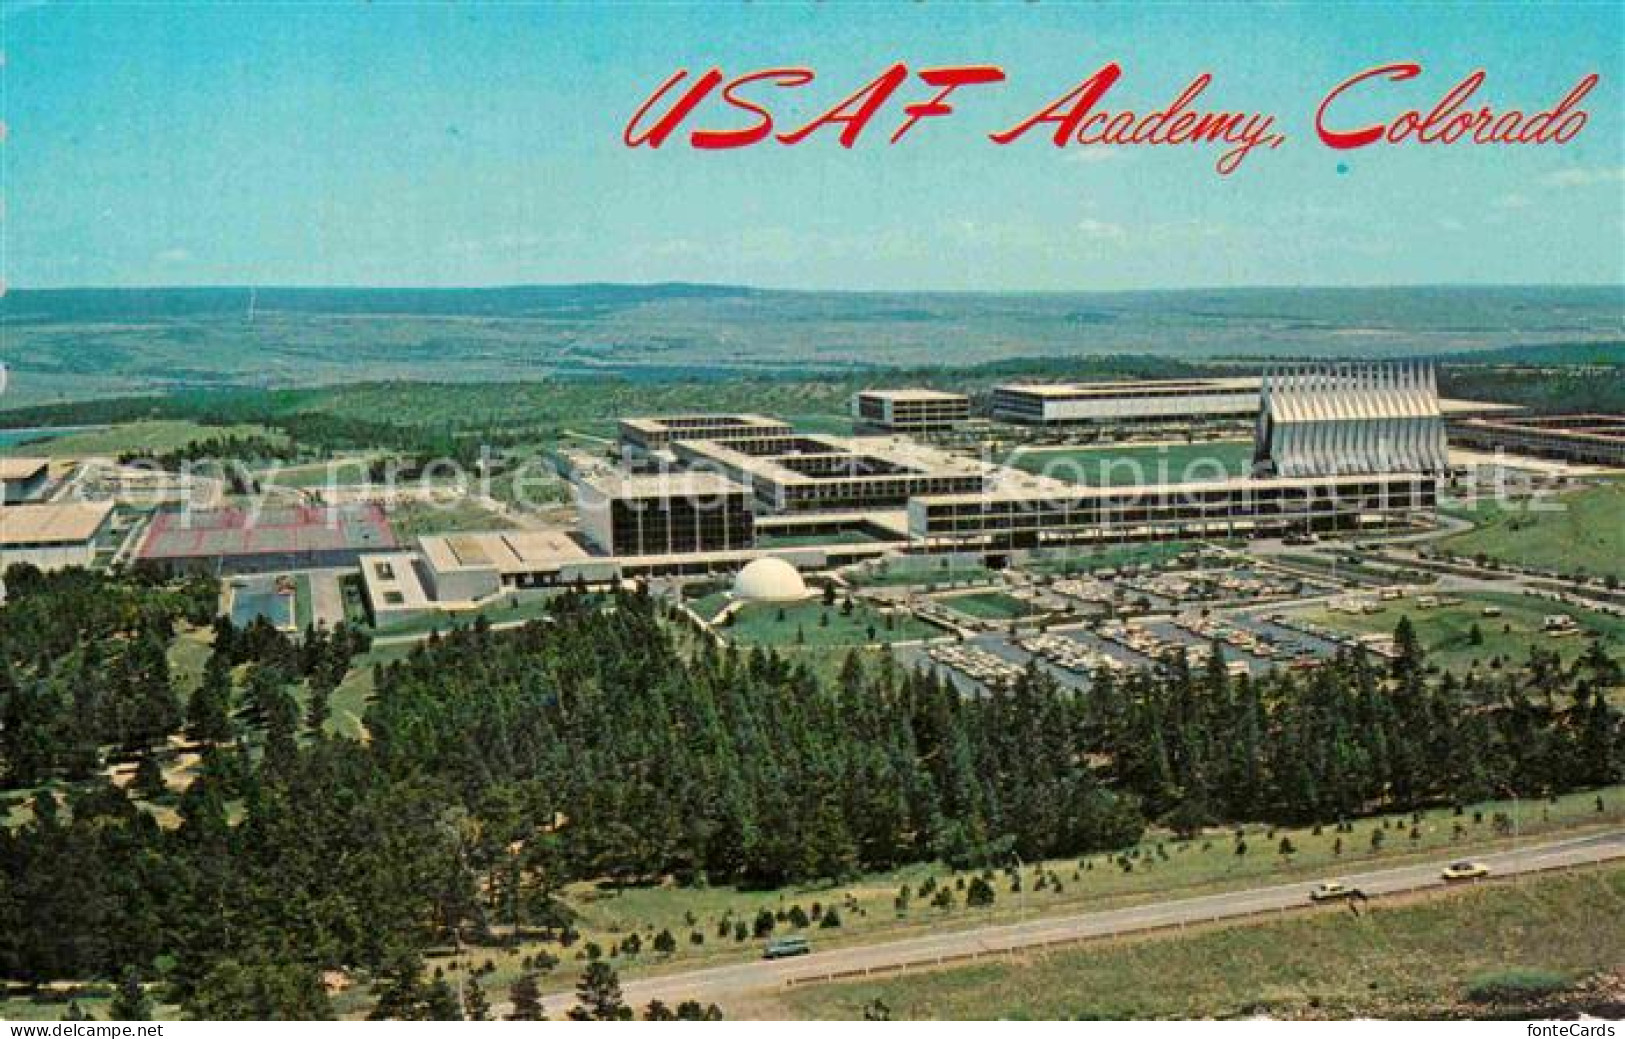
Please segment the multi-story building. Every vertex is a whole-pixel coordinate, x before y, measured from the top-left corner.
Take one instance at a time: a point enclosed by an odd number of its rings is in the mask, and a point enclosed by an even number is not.
[[[676,442],[687,440],[705,440],[722,443],[765,436],[789,434],[791,425],[781,420],[754,414],[686,414],[665,416],[648,416],[624,419],[618,421],[618,436],[623,454],[636,457],[653,454],[666,449]]]
[[[1125,425],[1175,421],[1250,420],[1258,410],[1260,381],[1257,377],[1211,378],[1073,383],[1016,383],[997,386],[992,393],[990,409],[993,419],[1034,426]]]
[[[1161,484],[1135,487],[1058,486],[1054,481],[974,494],[917,497],[908,503],[910,542],[925,549],[1002,551],[1113,540],[1169,538],[1240,538],[1314,530],[1387,526],[1404,522],[1436,505],[1436,480],[1431,475],[1404,473],[1294,478],[1241,479],[1204,483]]]
[[[1504,450],[1513,453],[1583,464],[1625,467],[1625,415],[1576,414],[1509,418],[1471,418],[1449,422],[1448,434],[1452,443],[1484,451]]]
[[[997,551],[1109,539],[1260,536],[1314,530],[1405,525],[1435,509],[1438,477],[1448,469],[1440,407],[1431,371],[1421,366],[1325,365],[1266,377],[1261,384],[1253,476],[1216,481],[1104,487],[1074,486],[1043,477],[1002,479],[1000,488],[978,494],[915,497],[908,505],[910,540],[928,547]]]
[[[976,461],[901,438],[860,437],[846,438],[817,435],[788,435],[720,443],[705,441],[682,442],[673,446],[677,460],[692,469],[719,472],[750,489],[761,512],[778,513],[818,510],[851,510],[897,508],[916,495],[956,493],[980,490],[985,484],[987,467]]]
[[[862,427],[892,432],[924,432],[951,429],[968,421],[970,417],[970,399],[967,395],[928,389],[898,389],[894,390],[865,390],[853,397],[853,416]]]
[[[652,474],[627,474],[614,469],[577,473],[574,486],[582,532],[602,552],[618,556],[662,555],[750,548],[753,542],[753,513],[748,489],[714,472],[672,472]]]

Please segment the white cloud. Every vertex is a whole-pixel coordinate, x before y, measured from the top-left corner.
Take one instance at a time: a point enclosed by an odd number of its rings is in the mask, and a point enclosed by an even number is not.
[[[1549,187],[1560,188],[1583,187],[1610,183],[1625,182],[1625,166],[1620,167],[1598,167],[1594,168],[1578,167],[1553,172],[1542,177],[1541,182]]]
[[[192,259],[192,255],[189,250],[181,247],[172,247],[159,251],[155,257],[159,262],[168,263],[183,263]]]

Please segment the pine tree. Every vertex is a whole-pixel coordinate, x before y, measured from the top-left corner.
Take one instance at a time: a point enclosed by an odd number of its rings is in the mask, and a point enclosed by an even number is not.
[[[139,796],[149,801],[164,797],[168,792],[168,787],[154,753],[148,752],[140,757],[132,782],[133,791]]]
[[[477,975],[471,975],[464,985],[463,998],[464,1019],[471,1021],[491,1021],[491,1008]]]
[[[415,954],[406,953],[395,956],[386,969],[382,986],[377,989],[377,1001],[368,1016],[368,1020],[429,1020],[427,1013],[428,991],[422,977],[422,963]]]
[[[202,680],[189,699],[187,709],[187,735],[196,742],[223,742],[231,739],[232,731],[230,716],[231,680],[229,659],[217,649],[207,660]]]
[[[577,986],[577,998],[580,1005],[570,1010],[570,1017],[575,1020],[590,1020],[607,1021],[628,1020],[632,1019],[632,1010],[625,1004],[617,972],[607,962],[597,960],[588,964]]]
[[[153,1006],[135,970],[126,970],[109,1006],[109,1019],[113,1021],[148,1021],[152,1019]]]
[[[536,973],[527,971],[519,975],[510,985],[509,998],[512,1008],[506,1019],[516,1021],[540,1021],[546,1019],[545,1011],[540,995],[539,978]]]
[[[452,986],[438,970],[428,986],[424,1002],[422,1019],[434,1021],[454,1021],[463,1020],[463,1009]]]

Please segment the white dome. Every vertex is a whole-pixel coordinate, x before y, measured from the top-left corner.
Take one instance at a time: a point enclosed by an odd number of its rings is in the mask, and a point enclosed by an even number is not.
[[[755,560],[744,567],[735,578],[733,593],[736,598],[749,601],[782,602],[803,599],[809,595],[808,589],[800,574],[794,566],[783,560],[769,557]]]

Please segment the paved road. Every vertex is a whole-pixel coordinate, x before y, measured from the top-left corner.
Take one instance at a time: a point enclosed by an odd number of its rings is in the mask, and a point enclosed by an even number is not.
[[[657,998],[672,1006],[685,999],[722,1003],[741,993],[781,986],[792,979],[823,976],[835,972],[882,968],[980,952],[995,952],[1061,941],[1125,934],[1180,924],[1194,924],[1304,905],[1311,881],[1299,882],[1069,916],[1047,918],[840,949],[779,961],[756,961],[622,982],[627,1003],[637,1009]],[[1536,844],[1502,852],[1475,856],[1499,877],[1563,865],[1578,865],[1625,857],[1625,829],[1597,835]],[[1342,876],[1342,880],[1374,896],[1445,884],[1439,876],[1444,860],[1423,864]],[[550,1013],[558,1013],[575,1003],[571,992],[554,992],[545,999]]]

